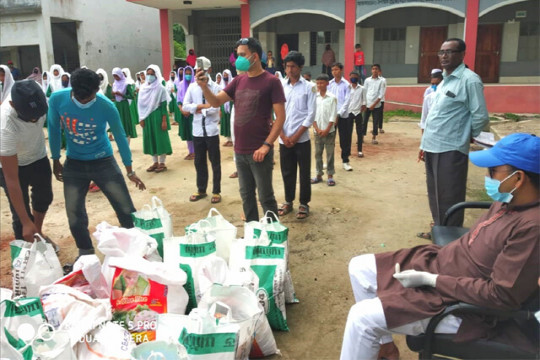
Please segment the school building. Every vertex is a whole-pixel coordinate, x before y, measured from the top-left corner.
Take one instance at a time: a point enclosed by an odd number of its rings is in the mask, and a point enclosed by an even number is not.
[[[418,111],[431,69],[440,67],[437,52],[445,38],[456,37],[464,39],[467,45],[465,63],[483,78],[489,112],[540,113],[540,0],[338,0],[334,1],[320,0],[125,0],[132,3],[159,9],[159,15],[163,69],[171,68],[173,58],[172,25],[178,22],[186,31],[186,47],[195,49],[197,54],[211,58],[215,72],[228,68],[228,58],[239,37],[255,36],[260,40],[265,51],[271,50],[279,62],[281,45],[286,42],[290,50],[301,51],[306,58],[305,70],[310,70],[315,77],[321,72],[321,58],[325,44],[329,43],[336,54],[336,58],[344,64],[346,75],[353,67],[354,44],[360,43],[365,54],[366,64],[380,63],[388,83],[386,100],[387,108],[408,108]]]

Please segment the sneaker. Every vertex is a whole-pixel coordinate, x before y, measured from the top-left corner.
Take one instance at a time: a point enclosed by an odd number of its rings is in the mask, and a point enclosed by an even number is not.
[[[377,143],[378,145],[378,141],[375,139],[373,139],[372,142],[372,144],[376,145]]]
[[[379,133],[383,134],[386,132],[382,129],[379,129]]]
[[[343,163],[343,169],[347,171],[352,171],[353,169],[350,165],[349,163]]]
[[[364,157],[363,153],[362,152],[358,152],[358,157],[360,158]]]

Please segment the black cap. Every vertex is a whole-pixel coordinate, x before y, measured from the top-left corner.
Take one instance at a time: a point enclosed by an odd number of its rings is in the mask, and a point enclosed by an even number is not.
[[[11,90],[11,98],[15,109],[19,118],[27,122],[42,117],[48,110],[47,100],[39,84],[33,80],[21,80],[14,83]]]

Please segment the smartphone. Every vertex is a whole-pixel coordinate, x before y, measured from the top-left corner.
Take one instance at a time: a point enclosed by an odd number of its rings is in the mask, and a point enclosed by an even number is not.
[[[197,57],[196,62],[197,69],[201,69],[205,72],[203,73],[206,74],[206,69],[204,69],[203,59],[199,58],[198,59]]]

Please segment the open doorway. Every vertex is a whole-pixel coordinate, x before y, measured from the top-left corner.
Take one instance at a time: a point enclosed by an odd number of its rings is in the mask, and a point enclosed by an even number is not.
[[[79,52],[79,48],[77,36],[77,25],[75,21],[63,20],[53,20],[51,23],[54,56],[55,63],[61,65],[65,71],[70,72],[80,67]]]
[[[277,34],[277,39],[278,55],[273,57],[278,58],[278,68],[282,73],[285,77],[283,62],[283,57],[287,54],[282,55],[281,50],[284,44],[288,45],[288,50],[290,51],[294,50],[298,51],[299,41],[298,34]]]

